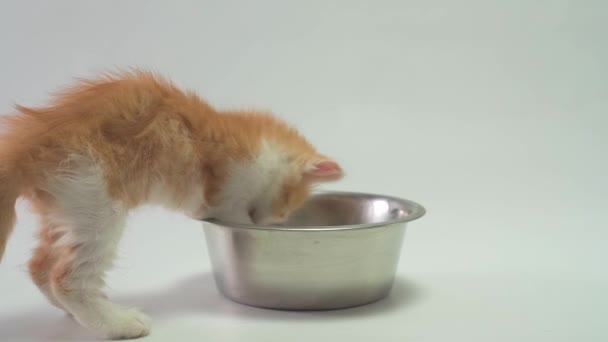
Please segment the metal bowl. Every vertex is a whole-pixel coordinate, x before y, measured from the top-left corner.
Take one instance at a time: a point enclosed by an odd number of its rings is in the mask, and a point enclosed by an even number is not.
[[[366,304],[387,296],[393,284],[407,222],[420,218],[426,213],[421,205],[404,199],[372,194],[337,192],[316,193],[282,226],[259,226],[212,221],[204,222],[206,239],[217,287],[222,294],[235,302],[258,307],[288,310],[323,310],[344,308]]]

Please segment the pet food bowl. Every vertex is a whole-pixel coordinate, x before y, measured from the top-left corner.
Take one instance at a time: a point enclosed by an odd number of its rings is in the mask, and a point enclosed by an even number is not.
[[[393,285],[407,222],[420,218],[426,213],[421,205],[407,200],[380,195],[342,192],[323,192],[312,195],[301,209],[294,213],[285,224],[278,226],[261,226],[212,221],[204,223],[207,244],[217,287],[224,296],[238,303],[265,308],[287,310],[324,310],[346,308],[374,302],[388,295]]]

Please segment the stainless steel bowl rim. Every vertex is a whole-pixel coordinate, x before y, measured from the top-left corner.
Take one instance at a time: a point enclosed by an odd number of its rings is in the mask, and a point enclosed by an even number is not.
[[[314,232],[325,231],[333,231],[374,228],[387,226],[393,224],[409,222],[420,218],[426,214],[426,209],[421,205],[413,201],[396,197],[371,193],[338,191],[316,191],[317,194],[333,194],[343,196],[373,196],[397,202],[411,208],[411,212],[406,216],[399,219],[370,223],[366,223],[350,225],[322,226],[310,226],[288,227],[276,225],[271,225],[263,226],[251,224],[220,221],[213,219],[204,219],[202,221],[228,228],[243,229],[249,229],[279,231]]]

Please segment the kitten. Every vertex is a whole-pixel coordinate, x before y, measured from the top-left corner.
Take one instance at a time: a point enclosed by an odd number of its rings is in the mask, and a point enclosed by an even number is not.
[[[4,117],[5,130],[0,139],[0,258],[15,221],[15,202],[18,197],[26,198],[40,219],[39,243],[29,263],[29,270],[33,280],[50,302],[71,314],[78,322],[111,338],[133,338],[149,334],[149,319],[136,309],[122,307],[107,300],[102,291],[104,273],[109,269],[129,211],[143,204],[158,204],[171,209],[182,211],[195,218],[215,218],[228,221],[262,224],[280,223],[306,199],[313,184],[339,179],[343,173],[337,163],[318,153],[302,136],[282,122],[268,114],[252,112],[233,112],[216,110],[192,93],[181,90],[168,81],[146,71],[118,72],[90,80],[82,80],[71,88],[57,95],[48,107],[32,109],[16,105],[17,115]]]

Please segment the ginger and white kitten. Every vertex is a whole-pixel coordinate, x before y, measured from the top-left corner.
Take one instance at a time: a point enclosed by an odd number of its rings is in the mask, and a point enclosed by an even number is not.
[[[138,206],[151,203],[182,211],[195,218],[214,218],[230,221],[264,224],[280,222],[304,202],[313,184],[338,179],[343,173],[337,163],[318,153],[305,139],[284,123],[268,114],[249,112],[227,112],[216,110],[192,93],[183,91],[164,79],[143,70],[113,74],[90,80],[83,80],[55,97],[49,106],[42,108],[16,107],[18,113],[4,118],[4,132],[0,139],[0,258],[15,221],[15,203],[18,197],[26,198],[40,219],[39,243],[29,263],[29,270],[34,281],[51,303],[68,312],[81,324],[115,339],[140,337],[149,334],[149,319],[140,311],[110,302],[102,292],[104,274],[110,267],[129,211]]]

